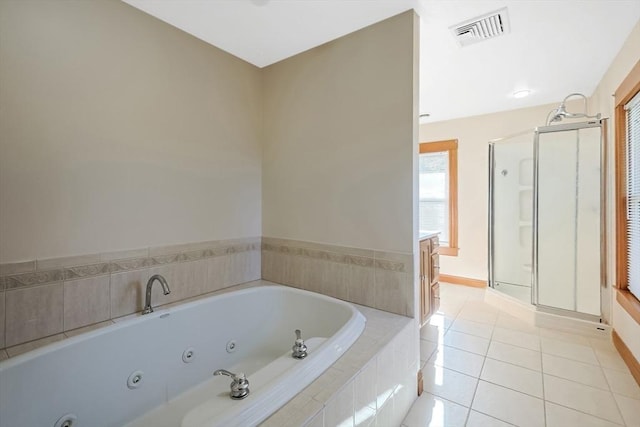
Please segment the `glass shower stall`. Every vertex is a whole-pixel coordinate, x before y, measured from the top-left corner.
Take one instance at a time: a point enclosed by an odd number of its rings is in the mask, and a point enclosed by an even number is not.
[[[546,126],[516,135],[491,141],[489,145],[489,283],[491,287],[523,302],[535,305],[539,310],[596,321],[602,321],[602,289],[606,287],[605,232],[606,147],[603,130],[606,121],[598,119],[586,122]]]

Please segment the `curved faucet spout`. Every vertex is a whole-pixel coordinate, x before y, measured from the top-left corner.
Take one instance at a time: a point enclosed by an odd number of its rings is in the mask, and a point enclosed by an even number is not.
[[[166,279],[162,276],[158,274],[152,276],[151,276],[147,283],[146,290],[145,305],[142,313],[143,315],[148,314],[154,311],[151,305],[151,301],[152,287],[156,280],[162,285],[164,295],[170,294],[170,289]]]

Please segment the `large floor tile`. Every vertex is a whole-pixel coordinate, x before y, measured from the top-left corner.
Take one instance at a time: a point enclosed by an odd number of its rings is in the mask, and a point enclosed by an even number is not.
[[[480,355],[455,348],[447,346],[442,346],[435,351],[429,360],[430,363],[453,370],[478,378],[480,375],[484,361],[484,357]]]
[[[567,342],[545,337],[541,337],[541,348],[543,353],[545,353],[587,363],[598,365],[598,360],[593,349],[589,346]]]
[[[471,410],[465,427],[508,427],[513,426],[513,424],[507,423],[490,416]]]
[[[556,377],[548,375],[544,375],[544,383],[545,399],[552,402],[616,423],[621,424],[622,420],[613,396],[610,392]]]
[[[481,323],[468,320],[461,318],[457,318],[453,323],[450,329],[456,331],[488,339],[490,339],[493,331],[493,325],[485,323]]]
[[[475,397],[472,405],[472,409],[513,424],[523,427],[542,427],[545,425],[544,414],[544,406],[542,400],[510,389],[486,382],[481,380],[478,385]]]
[[[617,427],[618,425],[593,416],[546,401],[545,403],[547,427],[568,427],[572,426],[581,427]]]
[[[617,395],[616,393],[615,398],[623,418],[625,422],[628,427],[640,427],[640,400],[632,399],[625,396]]]
[[[445,298],[441,296],[441,303],[439,308],[436,314],[445,316],[451,318],[455,318],[459,314],[462,309],[464,305],[464,299],[460,300],[457,300],[449,298]]]
[[[454,318],[445,316],[446,315],[436,313],[429,318],[428,324],[437,327],[446,331],[450,327],[454,320]]]
[[[492,340],[490,344],[487,356],[488,357],[538,371],[542,371],[541,358],[541,354],[540,352]]]
[[[525,348],[536,351],[540,351],[540,339],[538,335],[523,332],[499,327],[495,327],[492,340],[509,344]]]
[[[482,300],[476,300],[468,298],[464,308],[467,310],[470,310],[478,312],[491,313],[496,314],[496,316],[501,313],[501,310],[494,305],[488,303]]]
[[[480,378],[485,381],[505,387],[543,399],[542,372],[531,370],[507,363],[488,358],[485,362]]]
[[[435,314],[430,317],[428,321],[425,325],[421,327],[420,331],[420,335],[421,339],[429,340],[435,342],[441,342],[444,335],[451,325],[453,323],[454,319],[439,314]]]
[[[540,328],[539,333],[540,336],[573,343],[589,346],[591,345],[589,338],[586,336],[575,333],[571,333],[563,331],[553,329],[545,328]]]
[[[600,350],[612,352],[616,352],[617,351],[614,346],[612,341],[611,341],[610,337],[604,338],[596,338],[590,337],[589,340],[590,344],[594,350]]]
[[[478,380],[470,376],[445,368],[430,364],[427,364],[424,368],[423,374],[424,380],[424,390],[432,394],[459,404],[468,407],[472,402]]]
[[[491,325],[495,324],[498,317],[498,312],[486,310],[482,308],[471,307],[466,304],[458,314],[458,318],[464,319],[471,320],[475,322],[484,323]]]
[[[601,368],[598,366],[548,354],[543,354],[542,357],[544,373],[606,390],[610,388],[609,387]]]
[[[636,399],[640,399],[640,387],[633,377],[630,372],[626,372],[604,368],[603,367],[604,374],[611,390],[614,394],[619,394]]]
[[[467,299],[483,301],[484,300],[485,288],[477,288],[473,287],[450,284],[445,282],[441,282],[441,295],[448,296],[454,296],[463,297]]]
[[[594,349],[597,360],[602,367],[625,372],[628,372],[628,368],[618,352],[615,349],[610,351],[597,348]]]
[[[592,337],[549,328],[540,328],[482,301],[485,291],[441,282],[441,308],[421,330],[421,364],[423,368],[425,393],[416,401],[402,424],[407,427],[424,426],[473,427],[538,426],[559,427],[611,427],[624,425],[640,427],[640,389],[609,339],[605,337]]]
[[[528,322],[516,317],[503,312],[498,315],[495,326],[507,329],[516,330],[527,333],[535,335],[539,334],[539,328]]]
[[[444,336],[444,344],[448,346],[482,355],[486,355],[490,340],[483,338],[459,332],[450,329]]]
[[[446,427],[463,426],[465,422],[469,409],[463,406],[431,394],[429,393],[424,393],[417,398],[404,420],[402,424],[407,427]]]

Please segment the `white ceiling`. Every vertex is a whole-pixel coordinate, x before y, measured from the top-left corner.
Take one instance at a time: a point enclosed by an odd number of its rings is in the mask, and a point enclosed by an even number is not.
[[[526,107],[559,101],[572,91],[591,95],[633,27],[640,19],[640,0],[504,0],[500,1],[456,0],[122,0],[211,44],[260,67],[266,66],[411,8],[416,9],[421,19],[420,111],[431,114],[430,122]],[[450,33],[449,27],[467,19],[507,6],[511,30],[510,34],[461,48]],[[512,98],[513,91],[531,89],[531,95],[521,99]]]

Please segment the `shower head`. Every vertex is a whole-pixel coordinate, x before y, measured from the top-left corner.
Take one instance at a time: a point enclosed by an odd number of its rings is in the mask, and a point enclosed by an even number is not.
[[[584,113],[571,113],[566,111],[566,107],[564,103],[563,102],[556,110],[552,110],[553,116],[550,117],[549,123],[561,121],[565,118],[591,117]]]
[[[587,99],[585,95],[578,93],[572,93],[566,97],[561,103],[557,109],[551,111],[548,116],[547,125],[554,122],[558,122],[566,118],[578,118],[582,117],[587,118],[600,118],[600,114],[593,116],[588,115],[587,108]],[[574,96],[578,96],[583,98],[584,106],[584,112],[580,113],[571,113],[567,111],[565,103],[569,98]]]
[[[563,101],[556,110],[552,110],[553,115],[548,122],[551,123],[558,121],[560,121],[564,118],[569,116],[570,112],[569,114],[566,110],[567,109]]]

